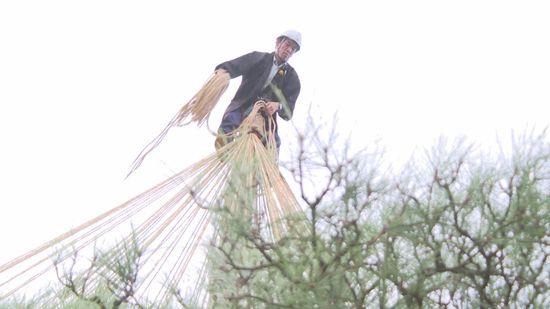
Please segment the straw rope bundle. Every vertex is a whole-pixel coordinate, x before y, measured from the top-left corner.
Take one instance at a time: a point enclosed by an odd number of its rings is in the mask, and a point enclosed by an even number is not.
[[[253,214],[244,214],[262,221],[253,223],[265,227],[262,233],[274,241],[281,237],[288,225],[284,218],[291,214],[304,215],[288,184],[279,171],[276,161],[277,155],[273,136],[270,130],[265,130],[264,119],[260,114],[266,103],[259,102],[237,130],[231,134],[234,141],[222,147],[212,154],[130,200],[98,216],[5,264],[0,266],[0,299],[6,298],[21,289],[55,271],[51,256],[53,250],[57,249],[56,264],[70,263],[76,252],[82,253],[99,243],[112,240],[115,232],[125,235],[114,247],[111,258],[113,262],[122,259],[128,244],[135,240],[143,253],[141,270],[136,292],[158,302],[165,302],[170,298],[169,287],[193,283],[200,284],[206,273],[204,265],[198,267],[198,273],[188,280],[190,264],[196,263],[199,246],[207,239],[215,238],[218,232],[211,207],[221,206],[234,211],[252,209]],[[162,272],[169,274],[168,282],[159,286],[159,276]],[[101,278],[98,273],[88,280],[96,286]],[[127,230],[131,222],[132,230]],[[54,296],[50,301],[55,302]]]
[[[146,145],[133,162],[127,177],[140,166],[144,159],[152,150],[158,146],[167,134],[170,129],[175,126],[183,126],[195,122],[200,126],[208,119],[215,106],[229,85],[230,77],[229,73],[222,71],[216,71],[206,82],[201,88],[174,116],[162,131],[150,142]]]

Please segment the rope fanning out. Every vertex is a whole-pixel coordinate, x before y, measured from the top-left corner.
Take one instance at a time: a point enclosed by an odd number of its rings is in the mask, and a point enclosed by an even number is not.
[[[205,282],[206,271],[200,271],[200,276],[194,278],[195,282],[186,282],[185,278],[193,267],[204,268],[204,260],[199,249],[209,240],[218,238],[219,228],[213,208],[224,207],[231,211],[242,213],[244,217],[255,221],[262,234],[275,241],[282,237],[290,224],[285,220],[290,215],[304,216],[301,208],[288,184],[280,172],[277,163],[277,150],[273,134],[274,122],[269,117],[266,126],[266,119],[262,112],[266,105],[264,101],[258,101],[239,128],[229,134],[233,141],[218,148],[215,152],[124,203],[60,235],[30,251],[0,266],[0,299],[6,299],[25,287],[55,273],[56,265],[61,268],[74,262],[73,257],[86,254],[86,250],[103,241],[113,242],[115,232],[125,235],[115,244],[108,262],[113,264],[124,257],[124,250],[133,239],[138,243],[144,255],[140,258],[142,266],[136,292],[145,297],[166,303],[170,297],[169,287],[186,283],[196,289],[200,286],[197,282]],[[202,107],[199,112],[195,109],[190,121],[200,122],[209,116]],[[89,286],[96,286],[106,278],[94,273]],[[188,112],[181,112],[169,126],[182,123]],[[171,274],[165,286],[159,286],[159,274]],[[206,299],[203,291],[193,294],[195,298]],[[205,91],[203,95],[211,98],[219,94]],[[197,101],[191,101],[191,105],[205,98],[197,95]],[[57,251],[57,257],[52,262],[52,253]],[[221,82],[221,78],[211,82]],[[84,257],[84,261],[92,260]]]

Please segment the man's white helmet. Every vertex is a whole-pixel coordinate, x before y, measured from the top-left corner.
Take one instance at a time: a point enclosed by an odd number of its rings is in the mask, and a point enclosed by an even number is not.
[[[286,37],[294,41],[298,46],[298,50],[300,50],[301,46],[301,33],[297,31],[293,30],[288,30],[279,35],[278,39],[282,37]]]

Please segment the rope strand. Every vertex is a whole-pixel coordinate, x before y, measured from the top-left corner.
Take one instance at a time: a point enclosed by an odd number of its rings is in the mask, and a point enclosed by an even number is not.
[[[202,87],[173,117],[163,130],[151,141],[150,141],[138,155],[131,165],[130,170],[126,177],[127,178],[141,165],[147,155],[159,145],[172,127],[177,126],[184,126],[189,124],[195,122],[200,126],[209,119],[211,113],[217,103],[229,85],[230,76],[227,72],[216,71],[206,82]]]

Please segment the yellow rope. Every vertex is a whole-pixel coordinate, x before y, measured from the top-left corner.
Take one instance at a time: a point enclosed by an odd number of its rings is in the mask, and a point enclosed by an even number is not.
[[[53,270],[54,265],[47,263],[51,258],[48,251],[58,246],[74,250],[59,257],[58,263],[63,263],[74,252],[89,246],[100,239],[106,239],[108,234],[123,223],[140,219],[133,234],[123,238],[122,242],[128,243],[132,238],[137,239],[141,249],[145,252],[142,262],[147,266],[141,275],[138,290],[146,293],[157,277],[160,271],[169,269],[174,283],[180,282],[184,275],[211,222],[211,207],[219,201],[231,211],[238,211],[248,218],[256,218],[258,226],[266,226],[262,232],[274,241],[282,237],[289,226],[285,219],[290,214],[304,215],[290,188],[277,166],[277,151],[272,130],[275,126],[270,118],[267,130],[261,112],[265,107],[265,102],[258,102],[239,128],[231,134],[235,141],[225,145],[212,154],[132,199],[43,244],[5,264],[0,266],[0,288],[8,287],[8,292],[0,291],[1,300]],[[243,204],[248,198],[253,204],[249,214]],[[157,296],[164,300],[169,296],[168,291],[162,289]],[[248,188],[251,196],[242,196],[242,188]],[[125,246],[118,244],[114,250],[122,250]],[[212,226],[214,231],[218,230],[217,226]],[[118,255],[112,255],[112,262]],[[94,283],[102,278],[96,277]]]
[[[160,144],[170,129],[175,126],[183,126],[195,121],[199,126],[209,119],[210,114],[221,97],[229,85],[230,77],[228,72],[217,71],[212,75],[202,87],[178,112],[161,132],[150,142],[146,146],[138,155],[132,164],[129,172],[126,177],[130,176],[141,164],[147,155]]]

